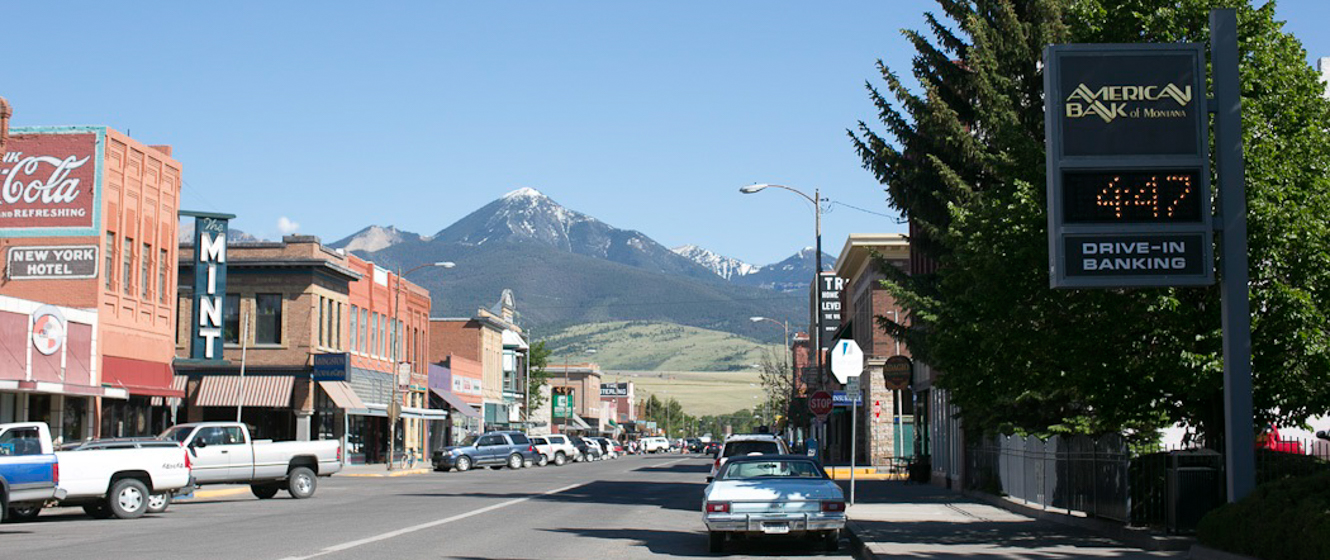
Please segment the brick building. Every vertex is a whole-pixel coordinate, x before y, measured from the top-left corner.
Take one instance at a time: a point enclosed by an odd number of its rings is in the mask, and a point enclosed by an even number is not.
[[[429,293],[408,281],[401,281],[400,298],[395,300],[396,275],[345,252],[324,247],[314,236],[285,236],[282,241],[230,244],[223,323],[224,363],[217,364],[178,359],[177,371],[186,378],[186,413],[189,421],[232,420],[240,408],[245,422],[257,427],[261,437],[283,440],[342,439],[348,462],[384,462],[387,458],[388,412],[393,393],[394,356],[412,372],[401,380],[398,397],[403,417],[397,449],[424,448],[427,422],[445,419],[444,412],[426,409],[428,348],[420,342],[428,338]],[[193,246],[180,247],[181,318],[177,349],[179,356],[188,356],[189,327],[192,323]],[[243,359],[245,378],[239,375]]]
[[[529,347],[521,327],[517,324],[514,300],[510,291],[504,290],[498,303],[490,310],[479,309],[475,316],[467,318],[431,318],[429,352],[434,356],[454,356],[480,363],[483,371],[482,398],[483,419],[485,426],[494,429],[520,429],[527,421],[525,410],[525,383]]]
[[[549,375],[548,384],[555,395],[563,391],[571,391],[573,403],[573,416],[566,418],[552,418],[552,433],[572,433],[598,435],[600,425],[604,421],[601,417],[603,413],[601,397],[602,373],[598,365],[593,363],[585,363],[577,364],[564,363],[547,365],[546,371]]]
[[[90,360],[86,390],[49,384],[20,385],[0,396],[0,416],[20,417],[46,414],[56,428],[76,419],[78,428],[61,432],[67,438],[153,434],[172,423],[168,400],[184,394],[174,383],[171,366],[174,351],[177,220],[181,182],[181,164],[172,158],[169,146],[148,146],[110,128],[97,126],[13,127],[0,169],[6,193],[24,192],[23,196],[0,201],[0,251],[5,254],[6,272],[0,282],[0,295],[64,308],[84,310],[97,316],[79,324],[96,325],[91,334],[95,342]],[[11,374],[0,373],[0,379],[11,379]]]
[[[885,278],[875,254],[891,266],[907,271],[909,264],[909,242],[902,234],[850,234],[835,265],[836,275],[846,280],[841,296],[842,322],[836,338],[852,338],[861,348],[865,357],[865,366],[861,380],[863,406],[858,415],[859,461],[866,464],[886,465],[898,459],[907,459],[914,455],[914,398],[909,390],[890,390],[886,387],[883,366],[891,356],[909,356],[908,347],[877,325],[876,317],[884,317],[897,321],[908,321],[904,311],[880,283]],[[829,450],[834,456],[848,460],[848,422],[838,423],[829,440]],[[837,411],[837,415],[850,419],[843,411]]]

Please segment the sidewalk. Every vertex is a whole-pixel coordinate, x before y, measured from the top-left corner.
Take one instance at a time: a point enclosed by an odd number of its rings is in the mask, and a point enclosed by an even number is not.
[[[1149,552],[1133,548],[1084,530],[1023,516],[967,498],[960,494],[934,486],[893,481],[867,480],[857,484],[856,503],[848,509],[850,539],[860,558],[993,559],[1101,558],[1138,559],[1185,558],[1185,552]]]

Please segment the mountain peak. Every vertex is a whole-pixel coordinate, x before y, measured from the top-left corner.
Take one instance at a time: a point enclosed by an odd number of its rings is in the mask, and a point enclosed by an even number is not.
[[[544,194],[537,190],[529,187],[524,187],[505,194],[502,199],[507,200],[523,198],[548,198]]]
[[[414,233],[401,230],[392,225],[385,227],[377,225],[371,225],[350,236],[330,244],[330,247],[344,249],[349,252],[361,251],[366,252],[374,252],[408,240],[425,239],[424,237]]]
[[[761,268],[730,257],[723,256],[704,248],[690,244],[670,249],[674,253],[687,258],[727,280],[731,280],[736,277],[757,273]]]

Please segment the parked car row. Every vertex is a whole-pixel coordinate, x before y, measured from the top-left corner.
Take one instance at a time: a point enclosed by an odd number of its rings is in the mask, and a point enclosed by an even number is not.
[[[81,442],[56,451],[47,424],[27,422],[0,424],[0,519],[18,521],[34,519],[47,506],[82,507],[91,517],[128,519],[166,511],[175,495],[191,493],[196,486],[210,484],[249,484],[254,495],[265,500],[284,490],[297,500],[313,496],[319,477],[330,476],[343,468],[340,444],[335,441],[279,442],[252,439],[247,426],[232,422],[208,422],[176,425],[157,438],[120,438]]]
[[[518,431],[495,431],[468,437],[459,445],[445,447],[433,453],[432,458],[433,466],[436,471],[456,470],[462,472],[478,467],[519,469],[528,466],[564,465],[570,462],[578,462],[617,458],[626,454],[622,444],[606,437],[586,437],[557,434],[538,436],[530,436]]]

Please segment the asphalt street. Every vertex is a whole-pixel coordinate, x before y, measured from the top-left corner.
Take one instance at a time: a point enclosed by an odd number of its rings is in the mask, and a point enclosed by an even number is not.
[[[0,525],[0,557],[24,560],[86,558],[99,560],[178,558],[265,560],[392,558],[397,559],[544,559],[710,557],[700,511],[708,462],[698,456],[656,455],[554,467],[494,471],[489,469],[386,478],[324,477],[313,499],[295,501],[284,494],[263,502],[247,494],[179,502],[165,513],[132,520],[95,520],[72,508],[49,509],[34,522]],[[813,557],[850,558],[849,553],[825,554],[810,544],[789,540],[731,544],[729,558]]]

